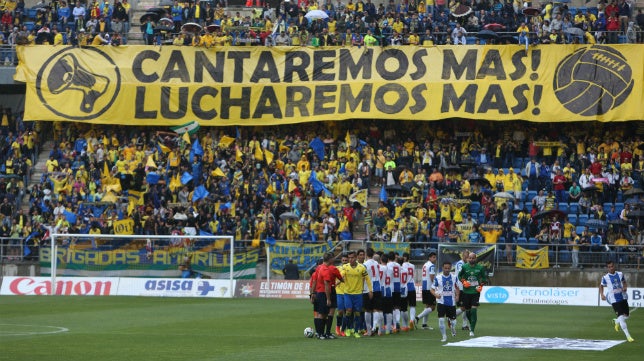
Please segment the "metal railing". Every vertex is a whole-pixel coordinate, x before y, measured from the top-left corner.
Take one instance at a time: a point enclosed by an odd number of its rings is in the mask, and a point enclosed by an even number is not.
[[[30,247],[26,245],[25,238],[12,238],[2,237],[0,240],[0,262],[5,263],[17,262],[21,262],[29,257],[37,259],[38,257],[38,253],[37,246],[35,250]]]
[[[639,270],[644,264],[644,245],[635,244],[622,246],[610,245],[603,245],[595,249],[588,245],[583,245],[576,247],[566,244],[537,244],[497,243],[494,257],[495,267],[516,267],[517,255],[517,245],[531,252],[546,247],[549,266],[545,269],[591,269],[604,268],[607,261],[612,261],[621,269]],[[6,238],[0,238],[0,262],[5,263],[18,263],[29,260],[34,261],[39,261],[39,244],[29,241],[24,238]],[[431,242],[404,242],[399,245],[408,244],[411,261],[418,263],[425,262],[431,252],[437,252],[439,243]],[[372,242],[365,240],[346,240],[337,242],[332,249],[336,254],[350,250],[365,249],[372,246]],[[251,247],[252,241],[240,240],[236,242],[240,248]],[[461,246],[469,244],[459,242],[450,243],[446,244],[457,244]],[[481,246],[481,243],[475,243],[471,246]],[[109,249],[103,246],[99,249]],[[49,247],[45,243],[43,247]]]
[[[531,252],[547,246],[549,269],[558,268],[571,268],[575,269],[594,268],[604,268],[607,261],[612,261],[620,268],[640,269],[640,265],[644,267],[644,245],[635,244],[626,246],[604,245],[595,250],[588,245],[581,245],[577,251],[569,244],[538,244],[496,243],[495,266],[515,267],[517,258],[517,245]],[[425,262],[431,252],[437,252],[439,243],[431,242],[409,242],[411,260],[415,262]],[[365,249],[370,246],[372,242],[364,240],[341,241],[344,251],[351,250]],[[456,242],[448,244],[468,245],[466,243]],[[480,242],[471,245],[481,246]]]

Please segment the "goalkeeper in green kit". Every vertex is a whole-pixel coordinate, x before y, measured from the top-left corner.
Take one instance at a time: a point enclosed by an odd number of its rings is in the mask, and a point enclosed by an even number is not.
[[[484,266],[477,264],[477,255],[472,251],[468,256],[467,263],[463,265],[461,270],[457,276],[462,284],[462,292],[460,298],[470,324],[470,331],[469,335],[473,338],[477,320],[477,309],[479,305],[479,298],[484,284],[487,284],[487,272]]]

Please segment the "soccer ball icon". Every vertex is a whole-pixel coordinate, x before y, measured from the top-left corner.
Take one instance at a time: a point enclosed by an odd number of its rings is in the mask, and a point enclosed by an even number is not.
[[[312,338],[314,336],[314,332],[312,328],[310,327],[306,327],[304,330],[304,336],[308,338]]]

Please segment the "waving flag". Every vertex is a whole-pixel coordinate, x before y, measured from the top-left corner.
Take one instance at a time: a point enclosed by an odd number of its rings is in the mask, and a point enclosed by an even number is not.
[[[318,137],[316,137],[310,142],[309,146],[316,154],[320,160],[324,159],[325,152],[324,149],[324,144],[322,140]]]
[[[203,185],[201,185],[194,189],[192,200],[194,202],[196,202],[207,197],[209,194],[209,193]]]
[[[193,180],[193,176],[189,173],[188,172],[184,172],[181,177],[181,184],[184,185],[188,183]]]
[[[179,126],[171,127],[171,130],[179,134],[182,134],[187,133],[191,135],[195,133],[199,130],[200,126],[198,122],[194,121],[190,121],[192,122],[189,122]]]
[[[194,143],[192,145],[189,155],[189,162],[191,162],[192,164],[195,155],[200,157],[204,155],[204,151],[198,139],[195,139]]]
[[[222,148],[228,148],[235,140],[236,139],[228,136],[226,136],[225,135],[221,137],[219,141],[219,147]]]
[[[265,150],[264,151],[265,156],[266,160],[266,163],[270,165],[273,161],[274,157],[274,154],[270,151],[267,149]]]
[[[367,199],[368,193],[367,189],[362,189],[352,193],[349,197],[349,201],[352,203],[356,202],[360,204],[361,206],[366,208],[367,206]]]
[[[151,172],[146,175],[146,182],[149,184],[153,185],[158,184],[158,183],[160,179],[160,175],[155,172]]]
[[[383,202],[386,202],[388,199],[388,195],[385,188],[384,184],[383,184],[380,191],[379,200]]]
[[[309,183],[313,188],[315,194],[319,194],[320,192],[324,191],[326,195],[330,195],[332,194],[330,190],[329,189],[325,187],[323,183],[317,179],[316,171],[312,171],[310,176],[309,179]]]

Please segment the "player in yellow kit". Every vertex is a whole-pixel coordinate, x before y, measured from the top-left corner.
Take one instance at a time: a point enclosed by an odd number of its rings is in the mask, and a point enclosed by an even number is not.
[[[341,266],[340,271],[344,280],[344,303],[345,311],[341,328],[347,337],[353,335],[357,338],[361,337],[359,332],[360,322],[353,322],[358,320],[363,306],[363,301],[362,294],[365,283],[368,288],[369,299],[373,298],[373,291],[371,285],[371,280],[364,265],[357,262],[357,255],[355,251],[348,252],[348,263]]]

